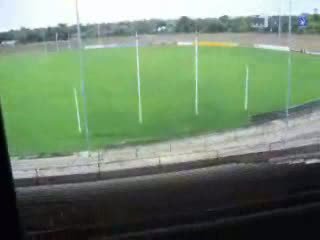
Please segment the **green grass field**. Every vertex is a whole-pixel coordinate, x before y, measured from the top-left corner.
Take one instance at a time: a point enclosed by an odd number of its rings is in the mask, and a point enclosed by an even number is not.
[[[138,121],[137,87],[135,53],[135,48],[109,49],[85,51],[85,60],[86,89],[88,101],[88,113],[91,150],[116,144],[142,142],[165,139],[239,127],[248,124],[248,113],[244,111],[245,65],[250,66],[249,115],[253,114],[285,109],[288,53],[245,48],[219,48],[201,47],[199,62],[199,107],[200,115],[196,118],[194,111],[195,82],[194,77],[194,48],[150,47],[141,49],[141,84],[144,124],[140,125]],[[6,126],[10,151],[14,155],[27,155],[43,153],[61,153],[86,150],[85,137],[78,132],[73,90],[74,86],[80,89],[78,52],[69,52],[27,55],[9,55],[0,57],[0,93],[4,106]],[[293,70],[292,105],[300,104],[320,97],[320,58],[301,54],[293,54]]]

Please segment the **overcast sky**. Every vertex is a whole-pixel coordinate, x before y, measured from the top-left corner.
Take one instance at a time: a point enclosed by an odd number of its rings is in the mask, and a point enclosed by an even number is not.
[[[179,17],[183,15],[193,17],[218,17],[224,15],[238,16],[243,15],[266,14],[278,14],[281,6],[283,14],[288,13],[289,0],[159,0],[79,0],[80,15],[82,23],[113,22],[125,20],[131,20],[157,18],[170,19]],[[36,28],[36,27],[53,26],[59,23],[75,24],[75,0],[0,0],[0,31],[5,31],[11,29],[17,29],[21,27]],[[320,0],[293,0],[293,11],[296,15],[302,12],[313,12],[314,7],[320,9]]]

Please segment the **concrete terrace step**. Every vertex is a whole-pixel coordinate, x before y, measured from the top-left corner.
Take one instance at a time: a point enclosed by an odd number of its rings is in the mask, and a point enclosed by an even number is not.
[[[13,172],[16,179],[35,178],[54,176],[94,173],[113,171],[124,169],[141,168],[153,166],[174,164],[184,162],[200,161],[210,159],[215,159],[246,154],[281,150],[318,144],[320,143],[320,110],[314,110],[309,113],[304,115],[295,115],[286,120],[276,120],[261,124],[226,132],[212,134],[153,144],[126,147],[100,151],[90,153],[90,157],[78,153],[71,156],[51,158],[12,161]]]

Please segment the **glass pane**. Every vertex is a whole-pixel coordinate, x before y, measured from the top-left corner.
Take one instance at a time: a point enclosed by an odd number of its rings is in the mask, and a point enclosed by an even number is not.
[[[318,27],[320,19],[315,8],[311,14],[303,14],[293,17],[293,30],[294,34],[291,41],[292,49],[292,85],[291,108],[302,104],[306,104],[316,102],[320,97],[318,89],[320,72],[319,65],[319,39],[319,27]],[[307,21],[305,26],[302,21]]]
[[[215,209],[229,212],[230,206],[243,201],[251,186],[258,189],[259,203],[266,202],[273,207],[273,197],[255,182],[266,177],[256,178],[256,170],[262,165],[278,175],[279,167],[290,174],[282,164],[303,163],[304,168],[319,155],[319,122],[320,52],[320,17],[315,0],[265,0],[219,1],[199,0],[157,1],[139,0],[132,1],[66,0],[0,0],[0,101],[4,111],[5,125],[20,207],[27,233],[33,239],[58,239],[50,235],[67,229],[86,230],[95,236],[86,239],[100,239],[97,235],[104,231],[125,233],[145,225],[161,229],[169,226],[175,229],[178,219],[186,220],[186,225],[195,223],[191,215],[207,220],[207,214],[218,220]],[[245,180],[244,192],[234,192],[235,188],[226,188],[224,184],[233,183],[233,176],[241,177],[244,173],[254,173],[254,179]],[[232,198],[229,204],[218,198],[221,193]],[[257,210],[254,204],[252,213],[247,201],[242,205],[252,214]],[[221,186],[215,189],[210,182],[214,177]],[[155,218],[158,226],[148,223]],[[234,168],[244,170],[234,175]],[[140,195],[149,200],[143,203],[140,199]],[[315,188],[306,184],[304,189]]]
[[[76,33],[73,4],[65,2],[48,4],[48,0],[38,4],[35,9],[34,1],[29,5],[25,2],[14,3],[4,2],[3,14],[9,14],[13,21],[3,26],[4,31],[1,36],[0,80],[1,78],[0,90],[5,116],[10,152],[12,156],[20,158],[39,157],[69,154],[76,151],[80,151],[84,149],[83,139],[78,131],[74,95],[74,88],[79,86],[79,64],[76,40]],[[51,12],[56,10],[62,15],[56,16]],[[68,22],[56,24],[64,21]]]

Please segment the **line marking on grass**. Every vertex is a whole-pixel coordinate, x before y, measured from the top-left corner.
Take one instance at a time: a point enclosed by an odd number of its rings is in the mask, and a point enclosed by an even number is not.
[[[79,109],[78,96],[76,88],[74,88],[74,95],[75,103],[76,111],[78,126],[79,133],[82,133],[81,122],[80,114]]]

